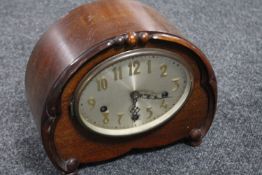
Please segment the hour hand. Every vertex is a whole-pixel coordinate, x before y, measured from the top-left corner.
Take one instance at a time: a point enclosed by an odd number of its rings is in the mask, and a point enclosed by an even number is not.
[[[139,116],[140,109],[141,108],[137,107],[137,102],[138,100],[141,96],[139,92],[137,91],[133,91],[132,93],[131,91],[130,98],[131,96],[132,105],[130,111],[132,120],[135,121],[139,119],[140,115]]]

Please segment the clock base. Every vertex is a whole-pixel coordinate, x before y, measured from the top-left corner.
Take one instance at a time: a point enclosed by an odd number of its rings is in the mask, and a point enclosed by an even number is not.
[[[202,136],[203,138],[202,134],[201,129],[192,129],[189,135],[189,137],[187,141],[185,141],[186,144],[193,147],[197,147],[201,145],[203,141]],[[78,175],[79,164],[77,160],[75,159],[69,159],[71,160],[67,161],[67,165],[66,166],[71,173],[60,172],[63,174],[61,175]]]

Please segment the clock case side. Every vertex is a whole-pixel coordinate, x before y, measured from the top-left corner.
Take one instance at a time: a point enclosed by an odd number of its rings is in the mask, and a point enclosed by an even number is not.
[[[40,131],[45,149],[50,159],[57,168],[66,173],[74,172],[78,167],[80,162],[73,158],[65,160],[60,157],[53,142],[54,138],[53,134],[56,126],[56,122],[61,114],[61,102],[60,100],[63,88],[70,78],[78,69],[82,65],[89,60],[80,59],[85,55],[90,59],[100,52],[112,47],[119,48],[126,42],[132,47],[137,44],[136,38],[145,43],[150,39],[159,40],[164,40],[167,42],[175,42],[188,47],[199,56],[206,73],[208,74],[209,84],[206,88],[208,92],[213,98],[210,103],[210,117],[208,117],[207,122],[201,131],[201,138],[206,133],[212,122],[216,104],[216,82],[214,73],[206,58],[201,51],[180,36],[179,32],[172,26],[154,10],[144,4],[134,1],[113,0],[110,3],[106,1],[99,1],[95,3],[83,5],[69,13],[68,15],[62,18],[56,23],[44,34],[36,45],[33,51],[27,66],[26,79],[25,81],[27,98],[35,120]],[[107,14],[102,21],[98,16],[94,24],[90,25],[90,17],[93,12]],[[128,12],[123,16],[111,18],[109,14],[117,12],[121,13]],[[107,31],[111,28],[115,21],[119,21],[117,30]],[[147,19],[146,23],[143,19],[143,15]],[[141,32],[134,33],[134,31],[147,31]],[[129,9],[140,9],[139,11]],[[82,21],[76,20],[81,18]],[[133,15],[134,12],[138,14]]]

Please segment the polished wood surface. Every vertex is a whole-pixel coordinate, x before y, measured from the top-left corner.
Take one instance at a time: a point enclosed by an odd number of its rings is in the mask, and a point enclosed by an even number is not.
[[[210,127],[215,113],[217,93],[216,78],[211,66],[203,53],[195,46],[181,36],[176,28],[171,25],[153,9],[137,1],[127,0],[102,0],[83,5],[70,12],[49,28],[36,45],[28,63],[26,75],[26,93],[33,115],[42,137],[44,147],[50,159],[57,168],[66,173],[73,173],[80,164],[94,163],[114,158],[123,154],[135,148],[153,148],[173,143],[181,139],[186,139],[190,141],[191,145],[196,146],[200,144],[202,139]],[[144,134],[131,137],[114,139],[97,135],[82,129],[70,113],[69,108],[72,96],[78,84],[88,71],[92,69],[95,65],[112,56],[135,48],[160,48],[169,50],[181,56],[192,68],[195,81],[193,91],[185,105],[176,116],[160,127]]]
[[[137,31],[158,31],[176,34],[178,34],[178,32],[173,26],[169,25],[163,17],[159,15],[156,11],[149,7],[136,1],[128,0],[112,0],[108,1],[104,0],[81,6],[72,11],[49,28],[49,29],[41,38],[34,49],[28,64],[26,79],[26,91],[33,115],[38,116],[42,115],[44,103],[51,88],[54,83],[59,76],[64,71],[66,67],[73,63],[76,58],[83,52],[94,45],[112,37],[120,35],[125,33]],[[40,124],[39,117],[36,117],[35,120],[39,128],[41,128]]]

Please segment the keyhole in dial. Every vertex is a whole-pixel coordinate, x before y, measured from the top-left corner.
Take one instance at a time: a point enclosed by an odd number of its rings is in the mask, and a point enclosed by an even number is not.
[[[108,109],[108,107],[106,106],[102,106],[100,109],[101,112],[103,113],[107,111]]]

